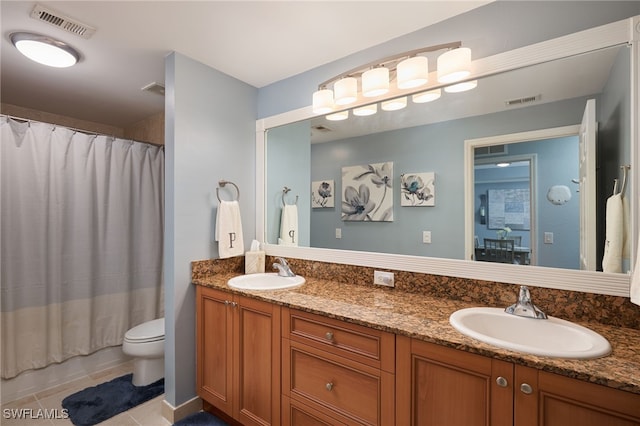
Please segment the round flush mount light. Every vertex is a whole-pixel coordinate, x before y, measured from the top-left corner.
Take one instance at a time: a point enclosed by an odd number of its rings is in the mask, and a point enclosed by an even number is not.
[[[58,68],[66,68],[74,65],[79,61],[80,57],[79,52],[69,45],[65,43],[49,37],[33,33],[23,32],[16,32],[9,35],[12,43],[23,55],[32,60],[41,64]]]

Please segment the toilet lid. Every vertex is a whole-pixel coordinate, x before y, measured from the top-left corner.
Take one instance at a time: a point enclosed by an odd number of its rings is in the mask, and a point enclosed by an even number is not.
[[[141,343],[157,341],[164,339],[165,327],[164,318],[149,321],[136,326],[125,333],[125,341]]]

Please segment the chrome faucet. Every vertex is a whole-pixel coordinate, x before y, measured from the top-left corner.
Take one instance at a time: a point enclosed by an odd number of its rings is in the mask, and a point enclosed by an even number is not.
[[[287,261],[283,258],[281,257],[277,257],[275,263],[273,263],[273,269],[277,269],[278,270],[278,274],[279,276],[288,277],[293,277],[297,275],[291,270],[289,265]]]
[[[527,286],[521,286],[518,299],[516,303],[506,308],[505,312],[515,315],[524,317],[528,317],[538,319],[547,319],[547,315],[543,312],[536,306],[532,303],[530,294],[529,290]]]

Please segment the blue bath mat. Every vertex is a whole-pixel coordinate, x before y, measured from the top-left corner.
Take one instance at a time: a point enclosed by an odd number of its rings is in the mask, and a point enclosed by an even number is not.
[[[149,385],[137,387],[132,384],[132,374],[128,374],[102,384],[82,390],[67,397],[62,402],[62,407],[67,410],[71,422],[77,426],[92,426],[140,404],[161,395],[164,391],[164,378]]]
[[[201,411],[190,415],[175,423],[173,426],[228,426],[228,424],[212,414],[205,411]]]

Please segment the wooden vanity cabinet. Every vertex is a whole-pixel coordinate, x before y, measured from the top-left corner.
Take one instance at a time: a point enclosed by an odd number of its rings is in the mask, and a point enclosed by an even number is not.
[[[200,397],[221,411],[244,425],[280,425],[280,372],[281,329],[280,306],[202,286],[196,286],[197,389]]]
[[[395,409],[394,405],[395,383],[395,335],[388,333],[292,309],[283,309],[282,350],[282,401],[283,425],[394,425]]]
[[[396,424],[428,426],[442,425],[489,426],[562,426],[572,424],[584,426],[621,426],[640,425],[640,395],[630,393],[510,363],[397,335],[396,407]]]

